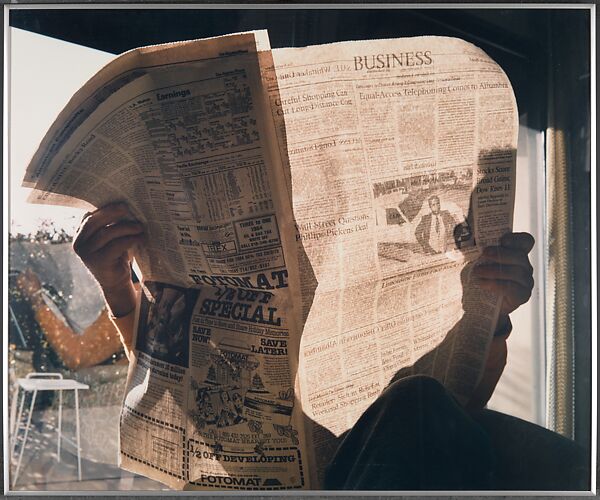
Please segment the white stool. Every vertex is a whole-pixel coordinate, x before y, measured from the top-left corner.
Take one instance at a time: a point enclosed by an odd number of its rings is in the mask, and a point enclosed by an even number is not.
[[[18,401],[20,391],[22,394],[17,417],[13,426],[11,458],[15,455],[18,433],[22,427],[21,422],[25,400],[28,392],[32,394],[27,421],[24,427],[25,433],[21,447],[13,481],[13,488],[16,484],[30,427],[33,410],[38,391],[59,391],[58,423],[57,428],[58,438],[57,449],[58,461],[60,461],[61,438],[65,440],[76,447],[78,464],[78,478],[81,482],[80,436],[78,390],[89,389],[89,386],[71,379],[64,379],[60,373],[30,373],[23,379],[16,379],[15,405]],[[62,394],[63,390],[75,390],[76,436],[76,443],[62,436],[61,430],[62,418]]]

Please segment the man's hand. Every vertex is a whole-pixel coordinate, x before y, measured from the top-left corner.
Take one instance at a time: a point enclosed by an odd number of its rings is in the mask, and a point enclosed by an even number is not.
[[[528,255],[534,245],[534,239],[529,233],[508,233],[501,238],[500,245],[485,248],[481,257],[481,262],[477,263],[473,271],[479,279],[479,283],[482,288],[501,294],[503,298],[495,335],[491,342],[490,350],[482,376],[469,401],[465,407],[469,410],[480,410],[487,404],[502,374],[507,358],[507,351],[506,338],[509,334],[512,327],[508,315],[520,306],[528,301],[531,295],[534,284],[533,275],[533,269],[529,261]]]
[[[501,238],[500,245],[485,248],[481,258],[482,262],[474,267],[474,272],[480,279],[480,286],[487,290],[495,292],[503,296],[499,321],[500,325],[508,321],[508,315],[530,299],[534,285],[533,272],[528,256],[535,243],[533,236],[527,233],[507,233]]]
[[[120,202],[110,204],[85,215],[73,243],[74,250],[94,276],[102,289],[108,305],[114,316],[123,316],[132,310],[135,306],[135,291],[133,286],[130,265],[132,257],[132,249],[143,241],[143,227],[139,222],[135,221],[126,204]]]

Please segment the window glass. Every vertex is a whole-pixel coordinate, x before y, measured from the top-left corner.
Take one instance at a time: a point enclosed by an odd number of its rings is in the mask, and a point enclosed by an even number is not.
[[[126,358],[118,340],[94,357],[94,347],[102,342],[104,331],[94,328],[100,317],[106,314],[102,293],[96,282],[72,250],[72,238],[83,214],[82,210],[51,206],[30,205],[26,201],[29,190],[20,186],[29,159],[51,123],[74,92],[90,77],[112,58],[111,54],[26,31],[13,28],[11,32],[11,61],[10,174],[9,313],[9,402],[11,424],[17,419],[21,400],[15,397],[16,380],[36,372],[61,374],[65,379],[74,379],[90,387],[79,392],[79,414],[83,481],[77,481],[77,458],[75,447],[65,440],[75,441],[76,427],[74,391],[65,391],[62,403],[61,425],[63,436],[59,463],[57,444],[59,397],[56,391],[39,392],[34,405],[26,443],[14,490],[161,489],[162,485],[145,478],[137,478],[117,466],[118,450],[118,420],[127,371]],[[48,318],[37,317],[34,299],[22,287],[39,279],[41,297],[60,325],[48,324]],[[18,463],[32,396],[28,392],[21,415],[22,429],[18,432],[11,426],[12,436],[20,436],[12,463]],[[25,273],[30,273],[30,281],[22,280]]]

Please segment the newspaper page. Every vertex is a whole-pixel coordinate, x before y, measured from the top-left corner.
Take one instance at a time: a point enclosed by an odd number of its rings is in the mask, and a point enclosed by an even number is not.
[[[470,277],[471,261],[512,227],[518,118],[514,94],[505,73],[481,49],[456,38],[418,37],[406,39],[346,42],[310,47],[273,50],[276,78],[271,68],[265,71],[265,84],[269,89],[281,147],[288,154],[288,188],[292,197],[303,284],[301,295],[303,327],[300,356],[303,410],[312,423],[310,437],[317,484],[337,444],[336,437],[348,429],[394,377],[417,372],[435,377],[465,403],[478,382],[498,315],[499,298],[479,288]]]
[[[286,258],[295,254],[295,241],[285,241],[283,227],[293,227],[291,206],[285,187],[268,101],[262,85],[257,50],[269,50],[266,31],[135,50],[113,61],[77,93],[46,136],[27,173],[24,184],[36,187],[30,199],[35,202],[99,207],[113,201],[126,200],[136,218],[144,223],[147,233],[144,248],[136,255],[144,280],[135,336],[135,358],[130,364],[120,429],[121,466],[179,489],[290,489],[307,487],[301,411],[297,403],[296,376],[299,340],[290,292],[299,279],[287,266]]]

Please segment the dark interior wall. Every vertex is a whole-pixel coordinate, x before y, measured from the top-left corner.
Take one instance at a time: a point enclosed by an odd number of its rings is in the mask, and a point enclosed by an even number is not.
[[[10,25],[114,53],[142,45],[217,35],[243,30],[269,28],[272,46],[297,46],[347,39],[410,36],[433,34],[456,36],[460,34],[469,39],[478,40],[522,54],[527,52],[527,45],[538,41],[545,28],[547,12],[542,10],[515,9],[430,9],[424,10],[397,8],[375,9],[368,8],[352,9],[279,9],[275,8],[259,9],[250,7],[241,9],[187,9],[109,9],[11,10]]]
[[[429,9],[425,10],[405,9],[149,9],[94,10],[13,10],[10,15],[11,26],[84,45],[116,54],[140,46],[186,39],[201,38],[254,29],[268,29],[272,47],[302,46],[343,40],[385,38],[426,35],[457,36],[475,44],[484,50],[504,68],[513,84],[521,114],[527,113],[530,125],[541,127],[540,104],[544,94],[543,80],[538,75],[544,60],[545,29],[548,12],[542,10],[510,9],[477,10]]]

